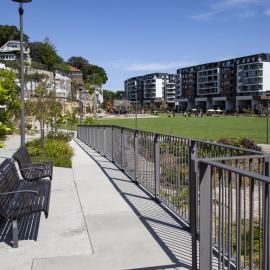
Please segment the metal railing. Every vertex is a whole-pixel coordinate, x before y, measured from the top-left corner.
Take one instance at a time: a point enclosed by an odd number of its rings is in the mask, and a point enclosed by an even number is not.
[[[117,126],[86,126],[80,125],[78,129],[78,138],[83,142],[111,160],[135,181],[148,191],[155,199],[161,202],[183,221],[190,230],[192,238],[192,265],[193,269],[243,269],[258,269],[269,270],[270,235],[269,230],[269,179],[268,175],[269,169],[268,157],[261,152],[187,138],[153,133],[145,131],[129,129]],[[199,260],[197,254],[199,240],[200,246]]]

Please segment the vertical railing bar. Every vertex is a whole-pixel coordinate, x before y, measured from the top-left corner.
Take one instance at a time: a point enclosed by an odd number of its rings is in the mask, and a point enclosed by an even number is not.
[[[221,173],[222,180],[221,178],[222,184],[222,198],[221,202],[222,208],[221,207],[222,211],[222,269],[224,270],[225,260],[225,256],[224,252],[225,248],[224,245],[225,247],[224,239],[225,241],[225,236],[224,219],[224,210],[225,212],[224,198],[225,194],[224,193],[225,185],[224,187],[225,175],[224,177],[225,172],[226,171],[222,170],[222,175]]]
[[[222,194],[221,190],[222,178],[220,175],[220,170],[215,168],[215,175],[218,175],[219,195],[219,199],[218,208],[219,212],[218,213],[219,217],[218,233],[219,231],[218,244],[218,269],[220,270],[221,268],[221,264],[222,256],[221,252],[222,246],[222,227],[222,215],[221,210],[222,212],[221,205],[221,199]]]
[[[192,270],[196,270],[197,268],[197,201],[198,197],[197,190],[197,167],[196,169],[197,163],[197,145],[195,141],[190,139],[189,150],[189,187],[190,185],[189,192],[190,203],[189,207],[190,225],[192,240]]]
[[[215,244],[217,244],[217,232],[218,234],[217,229],[217,198],[216,189],[216,185],[215,176],[214,178],[214,184],[213,182],[214,188],[214,234]]]
[[[134,165],[135,172],[134,179],[137,184],[138,182],[137,183],[138,179],[138,157],[139,159],[138,154],[138,131],[136,130],[134,130],[134,135],[133,133],[134,137],[134,159],[135,167]]]
[[[231,211],[232,203],[232,177],[231,172],[228,172],[228,227],[227,242],[227,246],[228,266],[228,270],[232,269],[231,268],[231,244],[232,246],[231,237],[232,232],[231,229],[231,222],[232,222],[231,218],[232,210]]]
[[[243,223],[244,229],[244,268],[246,268],[246,260],[247,256],[246,241],[246,179],[244,176],[243,182],[244,182],[243,186],[244,198],[243,197],[244,201],[244,206],[243,204],[244,210],[244,225]]]
[[[106,127],[103,127],[103,139],[104,151],[103,155],[104,153],[104,156],[107,156],[107,152],[105,151],[107,151],[106,142],[107,142],[106,137]]]
[[[200,263],[199,270],[212,270],[212,173],[211,166],[199,162],[199,171],[200,171],[199,175],[200,197],[200,211],[199,209],[200,217],[200,230],[199,228],[200,234],[200,252],[199,250],[200,258]]]
[[[250,183],[249,202],[249,224],[250,236],[250,240],[249,247],[250,245],[249,262],[249,269],[252,270],[253,270],[253,256],[254,232],[254,179],[250,179]]]
[[[242,176],[240,175],[238,180],[236,184],[237,204],[237,221],[236,219],[237,227],[237,233],[236,231],[237,237],[237,269],[241,269],[241,199],[241,192],[242,180]]]
[[[156,200],[159,200],[160,194],[160,138],[158,134],[155,134],[154,142],[155,146],[155,153],[154,151],[155,157],[154,161],[155,167],[155,196]]]
[[[113,125],[111,131],[112,133],[112,137],[111,135],[112,141],[112,146],[111,147],[112,151],[111,158],[114,163],[114,129]]]
[[[264,196],[263,201],[264,205],[263,209],[264,213],[263,224],[263,270],[269,270],[270,268],[270,227],[270,212],[270,198],[269,200],[270,192],[270,188],[269,190],[270,185],[267,183],[263,183],[264,189]],[[265,174],[266,176],[270,176],[270,162],[269,158],[266,158],[265,167]]]
[[[121,128],[121,168],[124,169],[123,163],[124,161],[124,128]]]

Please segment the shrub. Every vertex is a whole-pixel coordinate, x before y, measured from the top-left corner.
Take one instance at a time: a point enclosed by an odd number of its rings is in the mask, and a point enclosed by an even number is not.
[[[238,147],[241,147],[240,142],[232,138],[228,137],[224,137],[220,139],[219,138],[218,143],[222,144],[227,145]]]
[[[71,138],[70,134],[62,132],[49,132],[47,136],[48,139],[57,140],[68,142],[72,139]]]
[[[229,145],[246,149],[257,150],[255,151],[260,151],[261,149],[255,142],[254,140],[247,138],[243,138],[239,140],[238,141],[229,137],[224,137],[219,140],[218,139],[218,143],[224,144],[225,145]]]
[[[96,119],[91,117],[87,117],[83,122],[84,125],[99,125],[100,123],[100,121]]]
[[[51,139],[47,137],[44,144],[44,148],[41,147],[40,140],[35,140],[26,144],[28,150],[30,155],[34,162],[40,162],[46,160],[52,160],[54,166],[59,167],[65,167],[70,168],[72,164],[71,162],[71,158],[73,154],[73,151],[71,147],[68,143],[67,141],[58,139]]]
[[[260,147],[256,144],[254,140],[247,138],[242,138],[240,141],[240,145],[244,148],[250,149],[258,151],[261,151],[261,147]]]

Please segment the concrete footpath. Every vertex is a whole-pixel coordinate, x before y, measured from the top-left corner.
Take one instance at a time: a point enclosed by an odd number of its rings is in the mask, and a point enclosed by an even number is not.
[[[190,269],[190,236],[175,219],[170,216],[166,211],[152,200],[113,164],[82,143],[70,142],[74,150],[73,169],[54,168],[54,176],[53,180],[49,218],[45,220],[42,214],[38,231],[37,241],[26,240],[20,241],[18,249],[13,249],[4,242],[0,243],[0,269],[42,270],[77,269],[84,270],[95,269]],[[12,149],[8,148],[5,153],[12,153]],[[18,147],[11,143],[14,149]]]

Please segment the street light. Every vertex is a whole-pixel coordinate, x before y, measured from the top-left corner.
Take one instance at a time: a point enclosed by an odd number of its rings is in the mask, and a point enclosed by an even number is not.
[[[270,91],[266,91],[267,105],[267,123],[266,138],[266,142],[268,145],[269,137],[268,135],[269,131],[269,101]]]
[[[24,15],[23,3],[28,3],[33,1],[31,0],[11,0],[14,2],[18,2],[19,4],[20,27],[20,78],[21,96],[20,94],[21,108],[20,112],[21,120],[21,127],[20,125],[21,133],[21,146],[25,146],[25,113],[24,94],[24,46],[23,35],[24,37],[23,28],[23,13]]]

